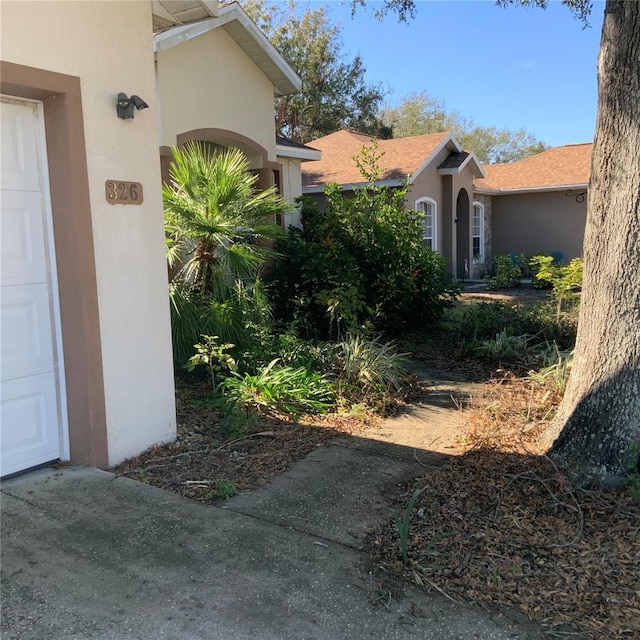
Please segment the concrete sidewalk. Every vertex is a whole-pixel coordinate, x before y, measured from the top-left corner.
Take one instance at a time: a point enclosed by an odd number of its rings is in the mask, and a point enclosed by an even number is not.
[[[409,588],[401,593],[388,593],[366,569],[366,558],[360,549],[364,533],[390,517],[383,494],[393,485],[425,472],[424,464],[438,465],[444,457],[422,452],[418,463],[413,449],[367,439],[348,438],[319,449],[264,488],[235,497],[220,508],[200,504],[126,478],[90,468],[36,471],[2,483],[2,640],[109,639],[315,640],[342,639],[530,639],[546,637],[541,629],[516,617],[509,618]]]

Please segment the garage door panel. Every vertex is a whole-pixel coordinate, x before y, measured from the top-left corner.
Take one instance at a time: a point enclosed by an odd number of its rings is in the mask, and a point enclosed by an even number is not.
[[[62,450],[64,403],[59,391],[65,385],[60,376],[61,349],[58,319],[55,309],[54,250],[50,240],[50,217],[45,190],[49,187],[40,180],[46,173],[45,141],[39,119],[43,109],[38,103],[3,97],[1,106],[0,159],[0,291],[0,475],[14,473],[58,458]]]
[[[0,160],[0,189],[12,189],[16,188],[34,191],[40,191],[40,182],[38,164],[38,155],[35,120],[36,114],[35,109],[27,108],[23,105],[9,102],[3,102],[0,116],[1,122],[1,128],[0,133],[2,141]]]
[[[4,287],[0,303],[1,324],[0,361],[2,379],[6,380],[52,371],[55,365],[51,325],[50,291],[46,284],[16,287]]]
[[[48,271],[46,243],[43,221],[43,207],[41,194],[32,192],[2,191],[1,198],[2,215],[0,219],[0,260],[2,261],[1,284],[27,284],[48,281]]]
[[[54,374],[45,374],[24,379],[2,383],[2,390],[0,432],[0,447],[1,451],[0,472],[2,476],[59,458],[59,444],[57,435],[58,409],[56,384]]]

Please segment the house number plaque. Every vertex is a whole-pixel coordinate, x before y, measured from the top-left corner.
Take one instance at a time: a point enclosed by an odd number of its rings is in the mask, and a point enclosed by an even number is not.
[[[143,200],[143,188],[141,183],[135,182],[112,180],[105,181],[105,188],[106,200],[111,204],[138,205],[142,204]]]

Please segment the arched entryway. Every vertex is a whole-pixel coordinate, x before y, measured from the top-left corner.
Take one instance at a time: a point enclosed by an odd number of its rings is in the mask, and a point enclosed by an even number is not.
[[[456,259],[455,272],[458,279],[469,279],[469,266],[471,265],[470,244],[470,199],[467,190],[463,188],[458,193],[456,204]]]
[[[185,132],[177,136],[176,144],[179,148],[190,141],[199,141],[219,148],[234,147],[240,149],[245,155],[249,161],[251,169],[260,177],[257,185],[259,189],[265,189],[276,183],[276,173],[280,167],[276,162],[269,160],[267,150],[255,141],[241,134],[226,130],[214,128],[205,128]],[[171,147],[160,147],[162,180],[167,183],[169,177],[169,170],[172,160]]]

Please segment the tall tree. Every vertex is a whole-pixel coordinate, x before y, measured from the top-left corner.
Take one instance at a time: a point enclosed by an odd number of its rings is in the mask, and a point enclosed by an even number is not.
[[[245,9],[301,78],[303,85],[302,91],[295,95],[276,98],[276,125],[278,133],[293,140],[304,143],[343,128],[347,128],[382,137],[390,137],[391,132],[383,126],[377,115],[385,94],[380,84],[368,84],[365,78],[366,69],[360,56],[350,57],[345,53],[339,25],[332,22],[325,7],[301,10],[299,4],[291,0],[285,3],[268,3],[263,0],[248,0],[242,4]]]
[[[584,274],[582,304],[572,372],[568,387],[549,437],[553,444],[550,455],[561,463],[578,482],[606,483],[619,480],[630,467],[640,473],[640,279],[640,108],[640,3],[635,1],[606,0],[598,64],[598,110],[591,168],[584,245]],[[562,0],[585,25],[591,10],[591,0]],[[387,0],[385,7],[391,10],[403,9],[405,18],[416,5],[411,1]],[[499,5],[534,5],[544,8],[549,0],[496,0]],[[362,4],[362,0],[353,0],[353,5]]]
[[[425,134],[442,132],[450,128],[450,115],[446,110],[444,102],[430,95],[425,91],[411,93],[402,98],[399,104],[393,106],[386,104],[383,108],[380,115],[383,122],[388,126],[392,128],[394,137],[398,138]]]
[[[381,112],[381,118],[384,124],[392,129],[394,137],[403,137],[451,130],[464,148],[474,151],[481,161],[488,163],[500,163],[517,161],[543,151],[548,147],[525,129],[512,130],[478,126],[471,118],[465,118],[455,111],[447,111],[443,102],[424,91],[407,95],[396,107],[386,105]]]

